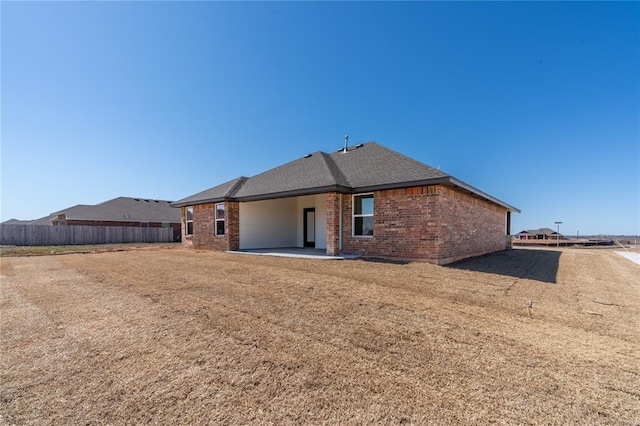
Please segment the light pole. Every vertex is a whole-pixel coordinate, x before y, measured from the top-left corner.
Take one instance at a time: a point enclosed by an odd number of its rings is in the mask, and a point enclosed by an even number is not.
[[[559,247],[559,228],[560,224],[564,223],[560,221],[555,221],[557,222],[553,222],[557,225],[557,247]]]

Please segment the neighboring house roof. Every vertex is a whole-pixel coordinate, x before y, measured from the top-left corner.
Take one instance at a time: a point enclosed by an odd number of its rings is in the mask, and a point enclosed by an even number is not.
[[[94,205],[78,205],[52,213],[45,217],[29,222],[29,224],[34,224],[51,225],[51,221],[57,219],[59,215],[64,214],[67,220],[109,221],[120,222],[152,222],[179,223],[181,220],[180,212],[176,212],[176,209],[170,207],[170,201],[157,200],[140,198],[119,197]]]
[[[2,225],[22,225],[30,223],[31,221],[26,220],[10,219],[0,223]]]
[[[539,229],[523,231],[522,231],[515,235],[546,235],[548,236],[553,235],[557,235],[557,232],[549,228],[541,228]]]
[[[545,233],[543,234],[549,235],[556,234],[557,232],[549,228],[541,228],[539,229],[534,231],[540,233]]]
[[[268,199],[299,195],[304,195],[335,191],[343,193],[354,193],[422,185],[441,184],[454,186],[491,201],[506,208],[510,211],[519,212],[519,210],[447,174],[373,142],[352,146],[346,153],[341,150],[330,154],[319,151],[249,178],[241,177],[175,202],[172,206],[179,207],[210,202],[218,202],[226,200],[245,201]]]
[[[538,235],[542,234],[547,235],[555,235],[558,233],[557,232],[549,228],[538,228],[540,229],[533,230],[529,230],[530,233]]]

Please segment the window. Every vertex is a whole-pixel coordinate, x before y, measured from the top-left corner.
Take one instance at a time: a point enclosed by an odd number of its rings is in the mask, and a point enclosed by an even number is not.
[[[187,207],[186,210],[186,216],[185,220],[186,224],[186,235],[193,235],[193,207]]]
[[[220,236],[225,234],[225,207],[224,203],[220,203],[215,205],[215,235]]]
[[[374,210],[374,198],[373,194],[366,194],[362,195],[353,195],[353,236],[373,236],[373,228],[374,222],[373,218]]]

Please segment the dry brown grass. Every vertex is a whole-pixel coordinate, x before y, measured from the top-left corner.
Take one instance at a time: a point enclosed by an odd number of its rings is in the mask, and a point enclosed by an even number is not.
[[[461,423],[544,424],[638,424],[640,420],[640,267],[611,252],[564,249],[560,251],[517,249],[446,267],[417,263],[402,265],[361,261],[324,261],[171,250],[2,258],[0,393],[0,422],[22,424],[249,424],[427,424]],[[533,318],[527,317],[526,301],[533,300]]]

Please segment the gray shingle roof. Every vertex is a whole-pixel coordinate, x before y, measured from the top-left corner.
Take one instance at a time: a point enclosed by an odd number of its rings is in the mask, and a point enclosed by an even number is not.
[[[10,219],[3,222],[0,222],[0,225],[23,225],[28,224],[32,221],[26,220]]]
[[[33,221],[29,223],[35,225],[39,224],[46,225],[51,225],[51,221],[57,218],[58,215],[65,214],[67,220],[84,220],[107,221],[153,222],[180,223],[181,219],[181,213],[170,206],[170,201],[157,200],[140,198],[119,197],[94,205],[78,205],[52,213],[45,217]]]
[[[227,200],[246,201],[336,191],[346,193],[353,193],[388,188],[394,188],[441,183],[452,184],[504,206],[513,211],[518,210],[434,168],[373,142],[353,146],[345,153],[340,150],[330,154],[319,151],[249,178],[240,177],[171,204],[176,207]]]
[[[219,201],[233,197],[239,186],[241,186],[248,179],[245,177],[239,177],[221,184],[178,201],[172,204],[173,206],[182,205],[188,205]]]
[[[552,229],[548,228],[538,228],[540,229],[530,230],[526,231],[529,232],[531,234],[538,235],[542,234],[547,235],[554,235],[558,233]]]
[[[235,193],[233,197],[241,199],[260,197],[270,194],[280,194],[290,192],[317,192],[323,189],[339,187],[349,188],[350,186],[341,171],[334,162],[331,156],[322,152],[317,152],[249,178]]]
[[[549,228],[538,228],[540,229],[528,230],[524,230],[515,235],[529,235],[533,236],[538,235],[542,235],[553,236],[557,234],[557,232]]]
[[[447,177],[447,174],[373,142],[369,142],[344,154],[341,150],[330,155],[336,165],[343,173],[348,182],[350,187],[360,189],[378,186],[385,186]]]

